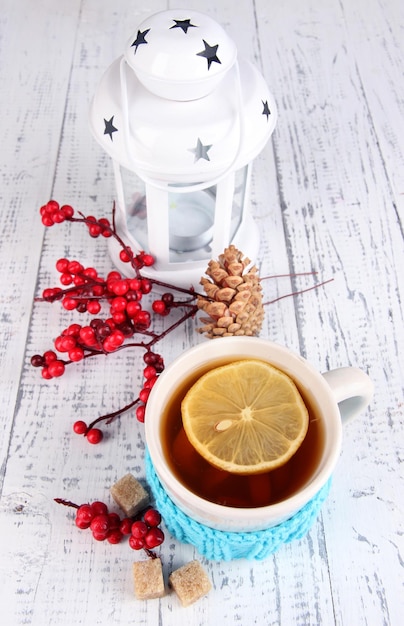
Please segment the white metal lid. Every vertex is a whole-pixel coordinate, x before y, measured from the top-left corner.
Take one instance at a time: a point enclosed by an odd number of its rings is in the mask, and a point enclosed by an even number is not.
[[[147,89],[160,96],[177,100],[191,100],[205,96],[215,88],[225,74],[233,65],[237,56],[236,46],[221,26],[207,15],[194,11],[181,9],[164,11],[153,15],[143,21],[128,42],[125,52],[125,59]]]
[[[186,70],[179,71],[181,56],[174,45],[170,55],[157,55],[153,63],[143,65],[148,69],[145,73],[150,79],[152,69],[152,86],[140,78],[143,53],[153,42],[158,49],[166,47],[150,36],[156,19],[160,29],[164,22],[166,33],[161,37],[190,38],[205,24],[212,26],[212,20],[194,12],[181,12],[172,10],[152,16],[139,27],[136,46],[129,45],[124,55],[111,64],[102,78],[95,94],[90,113],[90,125],[95,137],[110,156],[122,166],[135,172],[145,180],[159,184],[201,185],[212,184],[232,170],[240,168],[255,158],[265,145],[274,130],[277,116],[276,106],[263,77],[253,65],[241,60],[237,61],[232,42],[225,36],[222,28],[217,25],[213,31],[222,37],[219,43],[228,54],[223,56],[223,63],[212,62],[209,70],[207,57],[192,53],[192,63],[200,64],[197,79],[188,74],[188,81],[176,82],[176,77],[184,76]],[[196,98],[172,97],[182,86],[194,89],[199,82],[206,91],[205,81],[214,78],[212,71],[218,71],[216,85],[201,97]],[[170,93],[166,98],[156,94],[156,84],[158,88],[168,85]],[[149,43],[140,43],[143,38]]]

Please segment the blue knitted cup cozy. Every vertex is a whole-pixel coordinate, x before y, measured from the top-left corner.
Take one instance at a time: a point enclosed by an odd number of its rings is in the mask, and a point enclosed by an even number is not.
[[[251,560],[262,560],[278,550],[283,544],[288,543],[295,539],[301,539],[308,531],[315,520],[330,490],[331,478],[324,486],[305,506],[292,517],[275,527],[255,532],[229,532],[213,529],[194,520],[179,509],[172,501],[163,488],[155,472],[149,455],[146,450],[145,461],[146,477],[159,510],[170,533],[180,541],[195,546],[199,553],[208,559],[218,561],[245,558]]]

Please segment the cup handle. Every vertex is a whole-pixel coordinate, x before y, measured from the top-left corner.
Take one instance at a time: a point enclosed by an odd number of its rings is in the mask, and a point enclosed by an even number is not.
[[[374,385],[370,378],[363,370],[353,367],[341,367],[329,371],[322,374],[325,379],[331,388],[339,408],[342,422],[346,423],[355,417],[361,412],[367,408],[372,398],[374,390]]]

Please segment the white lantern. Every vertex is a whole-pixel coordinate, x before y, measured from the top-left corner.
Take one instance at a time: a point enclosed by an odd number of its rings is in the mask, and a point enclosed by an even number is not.
[[[116,225],[119,234],[135,252],[145,250],[157,259],[153,267],[145,268],[144,275],[185,287],[198,284],[210,258],[216,258],[231,242],[253,260],[256,256],[259,245],[259,231],[248,210],[249,187],[252,161],[263,148],[273,131],[276,123],[276,107],[262,76],[251,64],[238,59],[235,45],[220,25],[206,15],[191,10],[169,10],[151,16],[142,23],[128,42],[125,52],[106,71],[95,94],[90,113],[91,127],[95,137],[113,160],[117,191]],[[118,246],[112,245],[110,252],[116,265],[120,266]]]

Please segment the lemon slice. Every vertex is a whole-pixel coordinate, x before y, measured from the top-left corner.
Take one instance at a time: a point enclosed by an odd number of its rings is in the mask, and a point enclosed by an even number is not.
[[[181,409],[184,429],[190,442],[199,454],[214,466],[228,472],[240,474],[258,474],[272,470],[286,463],[297,450],[303,441],[307,432],[309,420],[308,411],[296,386],[289,376],[268,363],[252,359],[246,359],[215,368],[200,377],[187,393],[182,402]]]

